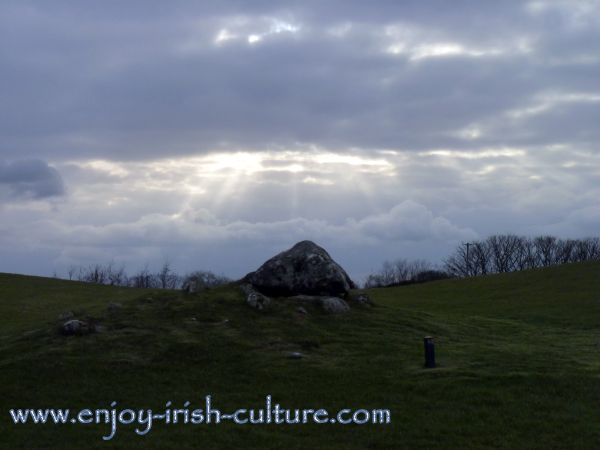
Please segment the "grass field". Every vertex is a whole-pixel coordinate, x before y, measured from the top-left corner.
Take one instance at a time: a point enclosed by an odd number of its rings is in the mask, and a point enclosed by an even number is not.
[[[464,280],[453,280],[369,291],[377,306],[370,309],[354,309],[346,316],[330,317],[311,310],[308,316],[299,315],[291,305],[282,304],[266,315],[248,309],[236,287],[222,287],[199,295],[105,287],[51,279],[0,274],[0,449],[248,448],[301,449],[536,448],[600,448],[600,263],[590,263]],[[177,408],[187,401],[200,408],[206,394],[212,394],[214,406],[225,411],[246,407],[262,408],[267,393],[286,408],[325,408],[332,412],[344,408],[389,408],[392,412],[390,425],[166,425],[157,422],[148,436],[136,436],[132,426],[120,426],[115,438],[107,443],[100,438],[108,432],[107,425],[13,425],[8,412],[10,408],[107,408],[112,400],[122,407],[162,410],[169,399]],[[99,318],[105,331],[84,337],[62,337],[56,331],[58,314],[69,310]],[[426,335],[435,335],[439,369],[423,370],[422,338]],[[120,302],[124,307],[112,315],[105,309],[110,302]],[[285,358],[288,351],[302,351],[307,357],[297,360]]]

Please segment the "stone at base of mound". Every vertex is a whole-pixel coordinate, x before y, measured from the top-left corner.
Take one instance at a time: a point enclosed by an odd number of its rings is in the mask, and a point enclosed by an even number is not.
[[[337,297],[327,296],[318,296],[300,295],[288,297],[289,300],[307,303],[316,305],[320,307],[323,311],[329,314],[339,314],[347,312],[351,309],[350,308],[347,302],[341,298]]]
[[[326,297],[321,300],[321,306],[326,313],[333,314],[339,314],[348,312],[350,309],[349,305],[343,299],[336,297]]]
[[[366,293],[358,292],[354,292],[347,295],[347,299],[350,304],[359,306],[364,307],[369,307],[373,306],[373,302],[370,298]]]
[[[246,296],[246,303],[251,307],[259,311],[264,311],[270,307],[272,300],[268,297],[256,291],[251,285],[247,284],[243,284],[239,287]]]
[[[276,301],[285,302],[296,302],[303,303],[307,305],[313,305],[319,308],[327,314],[341,314],[349,311],[350,307],[346,301],[339,297],[327,296],[296,295],[296,296],[280,298]],[[266,311],[273,304],[274,300],[256,291],[252,285],[248,284],[243,284],[239,287],[246,297],[246,304],[257,311]],[[304,307],[300,306],[295,310],[303,315],[309,313]]]

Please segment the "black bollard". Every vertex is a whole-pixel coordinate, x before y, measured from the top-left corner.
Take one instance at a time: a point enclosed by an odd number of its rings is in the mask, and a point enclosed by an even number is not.
[[[435,349],[433,337],[427,335],[424,339],[425,363],[425,368],[436,368],[435,357]]]

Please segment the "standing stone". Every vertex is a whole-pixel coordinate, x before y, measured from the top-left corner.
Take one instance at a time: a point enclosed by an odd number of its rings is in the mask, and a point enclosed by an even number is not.
[[[257,270],[245,276],[242,281],[250,284],[260,292],[270,296],[291,296],[300,294],[322,296],[343,296],[356,286],[341,266],[335,262],[325,250],[311,241],[303,241],[296,244],[292,248],[277,255],[267,261]]]

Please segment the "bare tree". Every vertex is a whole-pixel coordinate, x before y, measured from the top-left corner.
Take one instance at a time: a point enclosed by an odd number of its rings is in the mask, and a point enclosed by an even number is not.
[[[100,284],[104,284],[107,279],[107,272],[105,267],[100,264],[94,264],[80,270],[80,280],[90,283]]]
[[[456,248],[454,253],[447,258],[444,262],[447,272],[456,277],[464,277],[473,275],[472,268],[475,266],[473,262],[474,257],[472,251],[467,255],[466,245],[462,244]]]
[[[519,237],[519,244],[516,249],[515,264],[515,270],[522,270],[531,269],[537,267],[537,259],[535,250],[535,246],[532,239],[524,237]]]
[[[128,286],[128,278],[125,270],[125,266],[123,265],[116,267],[112,261],[107,267],[107,279],[109,284],[115,286]]]
[[[490,255],[490,247],[484,242],[473,242],[472,249],[469,255],[470,262],[469,266],[471,275],[484,275],[488,274],[491,270]]]
[[[550,236],[539,236],[534,239],[534,244],[536,251],[537,259],[540,267],[547,267],[552,265],[556,263],[556,252],[557,248],[556,243],[557,240],[556,237]]]
[[[596,260],[600,259],[600,238],[585,238],[576,242],[575,247],[573,251],[574,255],[573,256],[574,261],[581,261]]]
[[[130,278],[130,286],[138,288],[151,288],[155,287],[154,279],[155,278],[148,268],[148,264],[147,264]]]
[[[405,259],[398,259],[392,262],[390,261],[385,261],[378,272],[369,275],[366,279],[364,285],[366,287],[375,287],[390,286],[418,282],[429,281],[434,278],[438,279],[443,276],[447,277],[447,273],[435,269],[430,263],[424,260],[417,260],[409,261]]]
[[[180,281],[180,277],[172,271],[170,262],[167,260],[165,260],[160,270],[156,276],[158,283],[159,287],[163,289],[176,289]]]
[[[401,264],[402,266],[402,261],[398,260],[395,264],[389,261],[385,261],[382,265],[379,275],[381,280],[385,285],[389,285],[397,282],[398,278],[397,273],[402,271]]]
[[[575,250],[577,240],[570,239],[564,240],[561,239],[556,241],[555,260],[555,264],[564,264],[574,262]]]
[[[516,270],[517,264],[517,258],[518,252],[521,242],[519,237],[514,235],[492,235],[486,241],[489,249],[493,267],[495,272],[501,273]]]
[[[460,245],[445,261],[446,270],[451,274],[458,277],[522,270],[580,261],[596,260],[600,259],[600,238],[572,239],[561,240],[553,236],[541,236],[530,238],[508,234],[490,236],[484,241],[470,244],[471,250],[468,254],[468,261],[465,245]]]

